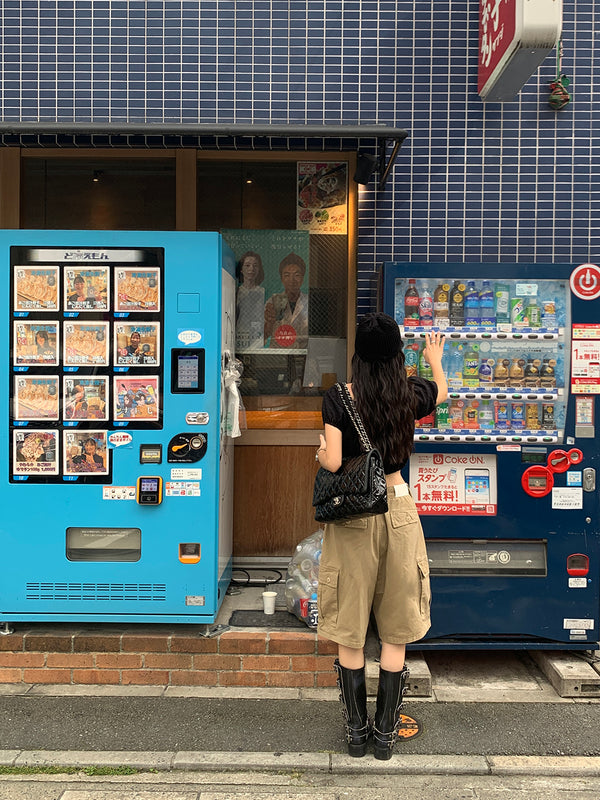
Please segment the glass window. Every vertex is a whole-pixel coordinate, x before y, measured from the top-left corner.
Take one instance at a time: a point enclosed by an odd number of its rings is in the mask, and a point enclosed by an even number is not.
[[[24,157],[22,161],[21,228],[41,229],[175,230],[175,158],[53,158]]]
[[[298,161],[210,161],[201,159],[198,163],[197,229],[220,231],[237,258],[236,354],[243,364],[241,387],[249,428],[321,428],[321,396],[335,381],[346,379],[348,283],[348,165],[342,161],[308,162],[299,154]]]

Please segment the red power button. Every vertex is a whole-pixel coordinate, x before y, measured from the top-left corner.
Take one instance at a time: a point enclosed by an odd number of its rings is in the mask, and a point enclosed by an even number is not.
[[[570,277],[570,286],[572,293],[581,299],[586,300],[593,300],[600,297],[600,266],[590,263],[586,263],[580,265],[573,270]]]

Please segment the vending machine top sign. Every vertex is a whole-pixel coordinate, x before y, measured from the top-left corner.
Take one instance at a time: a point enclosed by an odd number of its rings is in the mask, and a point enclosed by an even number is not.
[[[515,100],[518,92],[555,46],[561,34],[562,26],[562,0],[480,0],[478,82],[478,91],[482,100],[488,102],[505,102]]]

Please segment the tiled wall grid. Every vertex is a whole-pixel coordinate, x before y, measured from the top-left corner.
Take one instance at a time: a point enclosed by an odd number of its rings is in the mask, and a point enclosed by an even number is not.
[[[287,0],[205,0],[91,1],[1,0],[1,113],[5,120],[309,123],[387,123],[410,131],[387,188],[379,193],[373,182],[360,194],[359,274],[359,311],[369,306],[373,275],[383,260],[580,262],[599,258],[598,143],[591,138],[599,114],[594,94],[600,71],[600,48],[595,47],[600,0],[564,0],[563,69],[572,79],[573,102],[559,113],[548,107],[549,83],[556,75],[556,55],[552,53],[512,103],[483,105],[476,92],[478,48],[478,0]]]

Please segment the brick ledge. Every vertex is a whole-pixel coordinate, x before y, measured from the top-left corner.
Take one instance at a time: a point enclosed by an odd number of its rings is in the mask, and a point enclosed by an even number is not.
[[[0,637],[0,684],[35,684],[172,686],[312,688],[335,686],[333,660],[338,648],[332,641],[319,638],[313,631],[290,631],[231,629],[211,638],[199,634],[197,626],[153,626],[123,627],[112,625],[80,628],[38,625]]]

